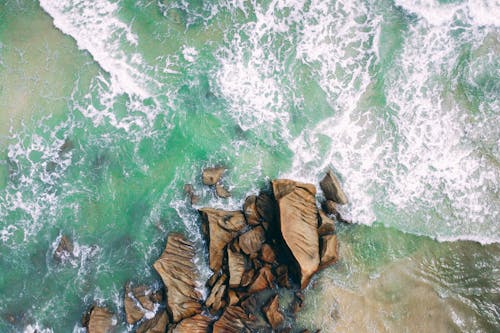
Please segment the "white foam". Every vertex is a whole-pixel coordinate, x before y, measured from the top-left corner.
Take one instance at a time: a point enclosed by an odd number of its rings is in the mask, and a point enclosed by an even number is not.
[[[198,51],[193,47],[184,46],[182,50],[183,55],[186,61],[191,62],[195,62],[196,59],[198,55]]]
[[[132,95],[137,95],[143,98],[149,97],[162,85],[145,74],[148,67],[140,54],[134,51],[140,42],[137,35],[132,32],[131,27],[118,18],[118,4],[105,0],[98,0],[90,2],[79,0],[65,0],[61,1],[41,0],[40,5],[54,19],[54,25],[64,33],[74,38],[79,48],[88,51],[104,70],[110,74],[113,90],[117,93],[126,93]]]

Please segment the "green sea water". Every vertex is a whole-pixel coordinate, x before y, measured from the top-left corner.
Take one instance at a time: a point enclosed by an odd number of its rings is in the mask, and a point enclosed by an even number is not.
[[[129,280],[150,284],[160,283],[151,266],[162,251],[169,231],[181,231],[197,243],[200,274],[207,278],[206,250],[200,236],[197,214],[183,193],[183,184],[192,182],[202,198],[200,205],[239,210],[246,195],[265,187],[270,179],[288,177],[317,184],[327,167],[336,170],[351,201],[340,212],[356,224],[339,227],[342,261],[321,273],[306,292],[306,306],[293,327],[356,332],[494,332],[500,328],[499,216],[500,135],[500,7],[493,1],[164,1],[54,0],[28,1],[3,0],[0,7],[0,332],[81,332],[80,315],[94,302],[107,305],[119,315],[119,331],[131,330],[123,322],[123,285]],[[229,168],[222,182],[232,191],[232,199],[220,199],[200,182],[202,168],[219,164]],[[60,235],[67,235],[75,244],[74,256],[58,264],[52,257]]]

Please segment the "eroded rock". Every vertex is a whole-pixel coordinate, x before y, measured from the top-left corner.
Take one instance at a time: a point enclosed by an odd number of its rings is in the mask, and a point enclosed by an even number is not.
[[[257,252],[259,252],[265,240],[265,234],[264,230],[262,226],[258,226],[240,235],[239,240],[239,245],[242,251],[246,254],[253,258],[257,256]]]
[[[337,236],[332,234],[328,234],[330,235],[325,235],[321,237],[320,242],[321,253],[320,254],[320,261],[321,269],[331,264],[336,262],[338,259],[338,249]]]
[[[226,169],[222,167],[210,167],[212,168],[207,168],[203,170],[202,175],[202,180],[203,184],[208,185],[214,185],[219,182],[219,181]]]
[[[227,287],[225,283],[226,283],[227,277],[225,274],[222,274],[217,281],[213,287],[208,298],[205,303],[208,308],[215,313],[222,309],[222,308],[226,306],[225,296]]]
[[[105,308],[97,306],[93,306],[89,311],[84,317],[82,321],[83,326],[86,328],[88,333],[110,333],[115,326],[113,318],[114,316],[112,312]]]
[[[259,224],[260,222],[260,218],[259,213],[258,213],[256,204],[257,196],[253,195],[246,197],[246,199],[243,207],[243,211],[246,218],[248,224],[254,226]]]
[[[183,319],[190,317],[201,312],[201,306],[200,302],[201,296],[199,292],[195,289],[198,275],[194,264],[192,260],[195,254],[193,245],[180,234],[172,233],[167,237],[167,245],[161,257],[152,265],[161,277],[167,289],[168,294],[167,301],[168,310],[171,314],[175,324]]]
[[[329,170],[321,181],[320,186],[323,192],[326,199],[331,200],[335,202],[343,205],[348,203],[348,200],[344,192],[341,187],[340,183],[337,178],[331,170]]]
[[[138,327],[136,333],[165,333],[168,323],[168,316],[166,312],[167,311],[162,311],[158,313],[153,317],[154,318],[145,321]]]
[[[246,269],[246,259],[244,255],[238,252],[228,248],[227,253],[228,251],[228,264],[229,278],[230,276],[229,283],[230,288],[237,288],[241,283],[242,278],[244,273]]]
[[[70,258],[73,254],[73,248],[74,250],[73,244],[69,238],[65,235],[61,235],[59,242],[54,252],[53,257],[57,262],[61,262],[68,258]]]
[[[171,331],[171,333],[206,333],[210,332],[210,328],[212,321],[209,317],[199,314],[192,317],[184,319],[174,327]]]
[[[251,321],[251,317],[239,306],[228,306],[225,310],[221,317],[214,323],[213,328],[213,333],[224,333],[241,332],[250,333],[251,331],[247,325]]]
[[[276,262],[276,256],[274,251],[271,245],[267,244],[263,244],[261,248],[261,260],[267,263],[272,264]]]
[[[292,255],[298,266],[298,277],[300,281],[301,288],[305,288],[313,274],[318,270],[320,261],[319,254],[318,219],[318,215],[315,198],[316,190],[314,185],[297,182],[291,180],[284,179],[272,181],[273,189],[279,208],[280,224],[281,234],[286,245],[290,250]]]
[[[216,189],[216,193],[218,197],[223,198],[227,198],[231,196],[231,193],[226,189],[221,184],[217,183],[215,189]]]
[[[279,295],[277,294],[271,298],[268,303],[264,306],[262,310],[266,317],[266,318],[273,329],[275,330],[282,324],[284,320],[284,316],[283,314],[279,309]]]
[[[250,286],[248,290],[249,293],[254,293],[262,291],[266,289],[271,289],[273,286],[274,277],[272,273],[270,268],[267,266],[263,266],[259,271],[256,278],[255,279]]]

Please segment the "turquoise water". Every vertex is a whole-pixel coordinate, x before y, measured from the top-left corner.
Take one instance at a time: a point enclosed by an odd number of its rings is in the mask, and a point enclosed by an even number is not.
[[[205,255],[195,214],[181,191],[185,182],[193,183],[203,198],[201,204],[231,209],[240,208],[246,195],[258,191],[270,178],[287,177],[317,183],[326,167],[334,167],[351,201],[341,212],[358,225],[343,228],[339,234],[344,260],[321,275],[316,283],[333,294],[328,300],[309,290],[311,304],[301,316],[299,323],[340,329],[357,320],[366,302],[352,302],[350,311],[339,309],[325,322],[316,320],[319,309],[330,309],[332,299],[348,304],[340,290],[365,298],[379,285],[373,308],[389,313],[371,331],[417,331],[420,311],[411,288],[420,286],[426,295],[439,295],[433,315],[447,324],[440,331],[494,331],[500,326],[499,294],[500,174],[500,35],[499,6],[493,1],[178,1],[4,1],[0,3],[0,272],[0,331],[78,332],[81,312],[95,301],[105,303],[122,316],[121,293],[126,280],[151,283],[159,280],[150,267],[164,246],[165,235],[172,230],[183,231],[199,242],[199,257]],[[217,199],[211,191],[201,186],[200,169],[217,164],[229,167],[224,182],[234,195],[230,200]],[[75,256],[59,265],[52,257],[59,235],[66,234],[75,242]],[[207,276],[207,266],[200,260],[200,270]],[[398,309],[407,309],[404,322]],[[402,269],[413,262],[410,272]]]

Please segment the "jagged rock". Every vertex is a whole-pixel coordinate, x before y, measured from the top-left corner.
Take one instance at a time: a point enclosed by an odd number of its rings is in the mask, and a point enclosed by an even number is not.
[[[278,326],[282,324],[284,320],[284,316],[279,309],[279,296],[277,293],[275,296],[270,299],[268,303],[264,306],[262,310],[266,317],[266,318],[273,329],[276,330]]]
[[[227,254],[228,252],[228,264],[229,278],[230,276],[229,283],[230,288],[237,288],[241,283],[242,277],[245,271],[246,267],[246,259],[244,255],[238,252],[232,250],[228,247]]]
[[[261,250],[261,259],[265,262],[271,264],[275,263],[276,259],[276,256],[274,251],[270,245],[268,244],[263,244]]]
[[[335,229],[334,221],[327,216],[324,212],[320,211],[319,210],[320,219],[321,223],[318,229],[318,233],[321,237],[322,236],[334,233]]]
[[[288,267],[284,265],[281,265],[276,268],[276,274],[278,285],[279,287],[284,288],[290,289],[291,287],[288,274]]]
[[[322,205],[324,211],[328,214],[332,215],[336,215],[337,213],[336,204],[334,201],[330,200],[326,200]]]
[[[272,273],[270,268],[267,266],[263,266],[259,271],[256,278],[250,286],[248,290],[249,293],[255,293],[270,288],[272,288],[274,279],[274,277]]]
[[[209,265],[213,272],[217,273],[221,269],[225,251],[225,247],[237,236],[239,232],[243,230],[247,225],[243,214],[239,211],[226,211],[209,208],[204,208],[199,210],[203,217],[209,237]]]
[[[311,184],[307,184],[285,179],[272,181],[273,189],[279,208],[281,234],[294,259],[298,266],[298,277],[300,281],[301,288],[305,288],[313,274],[318,270],[320,261],[319,254],[318,223],[318,215],[315,198],[316,188]]]
[[[227,287],[225,283],[228,277],[224,274],[222,274],[217,281],[211,290],[210,294],[205,303],[207,307],[211,309],[213,312],[217,312],[221,309],[226,306],[225,296]]]
[[[241,249],[244,253],[248,255],[252,258],[256,257],[257,254],[260,250],[265,240],[265,234],[264,230],[262,226],[258,226],[246,232],[239,236],[239,245]]]
[[[338,259],[338,251],[337,236],[332,234],[326,235],[321,237],[320,242],[320,247],[321,251],[320,256],[320,262],[321,268],[323,268],[330,264],[335,263]]]
[[[193,245],[180,234],[173,233],[168,236],[166,248],[159,259],[152,265],[161,277],[167,289],[167,307],[172,316],[174,324],[185,318],[190,317],[201,312],[201,306],[200,302],[201,296],[199,292],[195,290],[196,284],[197,274],[195,266],[192,260],[195,254]]]
[[[275,220],[276,214],[276,208],[277,210],[276,204],[273,198],[267,194],[265,193],[261,193],[257,196],[256,203],[256,208],[259,215],[263,220],[267,222],[271,222]]]
[[[231,193],[220,184],[218,184],[220,183],[216,184],[216,193],[218,197],[223,198],[227,198],[231,196]]]
[[[323,192],[326,199],[331,200],[337,203],[342,204],[347,204],[348,200],[340,185],[340,183],[336,177],[330,169],[321,181],[320,186]]]
[[[131,289],[130,283],[127,283],[125,287],[124,306],[126,315],[126,319],[127,323],[132,325],[134,324],[143,318],[145,314],[141,308],[137,304],[135,300],[135,296]]]
[[[112,331],[114,325],[113,320],[113,313],[109,311],[105,308],[97,306],[92,306],[90,310],[84,317],[82,321],[83,326],[86,328],[88,333],[108,333]]]
[[[58,245],[53,255],[54,260],[61,262],[65,259],[70,257],[71,255],[72,257],[73,249],[73,245],[72,243],[66,235],[62,235],[60,238]]]
[[[228,306],[225,310],[221,317],[214,323],[213,328],[213,333],[231,333],[240,332],[249,333],[251,332],[248,326],[247,326],[251,319],[245,311],[241,307],[237,306]]]
[[[184,191],[190,198],[191,204],[193,205],[197,204],[199,200],[199,196],[195,193],[194,188],[192,184],[185,184],[184,187]]]
[[[210,332],[210,328],[212,320],[209,317],[199,314],[192,317],[184,319],[179,323],[172,329],[171,333],[205,333]]]
[[[154,318],[145,321],[139,326],[136,332],[137,333],[165,333],[168,323],[168,316],[166,312],[167,311],[162,311],[158,313],[153,317]]]
[[[258,213],[256,204],[257,196],[253,195],[246,197],[246,199],[243,207],[243,211],[246,218],[248,224],[253,226],[254,225],[258,225],[260,222],[260,218],[259,213]]]
[[[223,174],[226,169],[221,167],[216,167],[214,168],[207,168],[203,170],[202,176],[202,180],[203,184],[208,185],[214,185],[219,182],[219,181]]]

